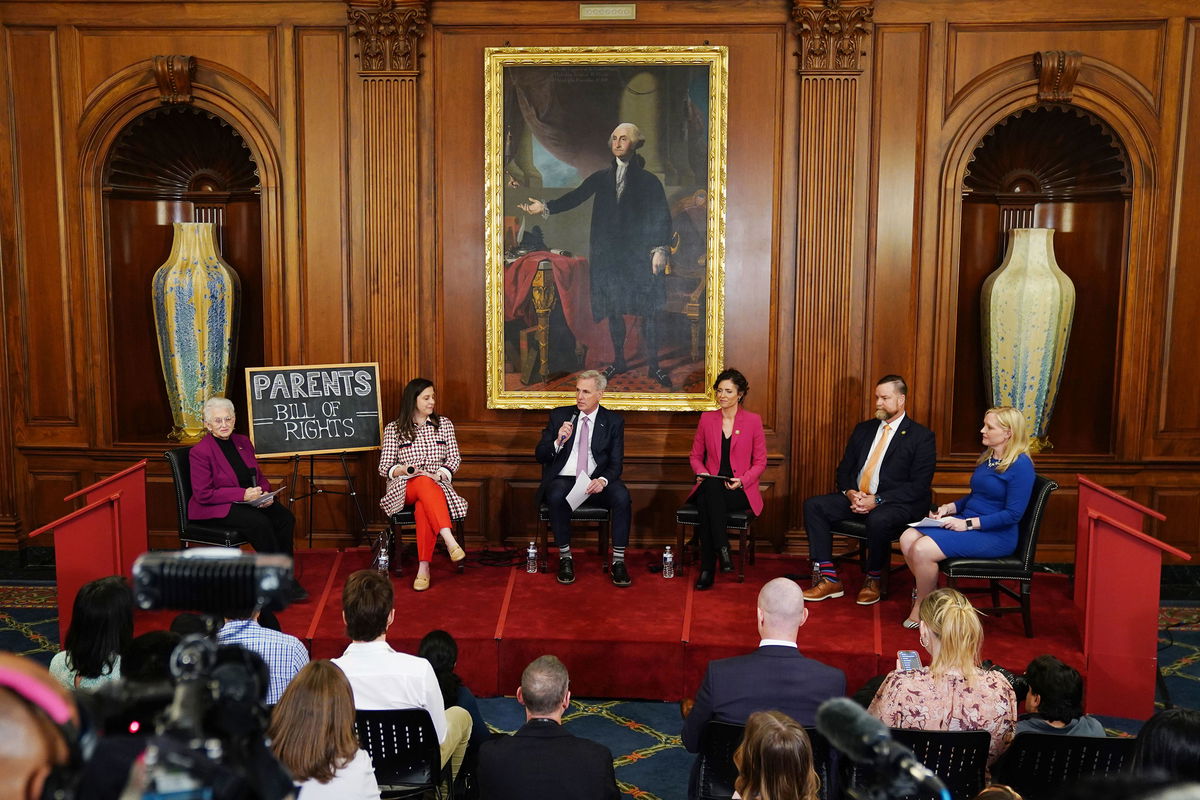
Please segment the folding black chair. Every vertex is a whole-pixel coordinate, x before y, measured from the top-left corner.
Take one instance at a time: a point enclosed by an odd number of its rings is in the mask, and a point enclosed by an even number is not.
[[[986,731],[931,731],[891,729],[891,735],[896,741],[912,750],[917,759],[941,779],[955,800],[970,800],[983,788],[991,735]],[[876,778],[872,768],[843,757],[841,764],[841,785],[851,791],[871,785]],[[899,791],[900,787],[895,787],[888,795],[893,800],[926,800],[928,793],[919,793],[913,785],[908,792]]]
[[[1126,771],[1132,760],[1136,738],[1109,738],[1060,735],[1045,733],[1022,733],[1017,735],[1008,749],[993,765],[992,773],[994,782],[1004,783],[1020,793],[1025,800],[1047,800],[1058,795],[1061,789],[1089,776],[1103,776]]]
[[[418,797],[427,792],[432,792],[440,799],[443,795],[443,788],[450,785],[450,763],[442,768],[438,736],[428,712],[423,709],[369,711],[357,710],[355,728],[360,745],[371,757],[382,798],[399,798]]]

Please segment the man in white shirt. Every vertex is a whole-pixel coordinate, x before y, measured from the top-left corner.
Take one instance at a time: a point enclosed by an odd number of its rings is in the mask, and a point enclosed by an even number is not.
[[[343,619],[351,642],[341,657],[332,660],[347,676],[354,694],[356,710],[383,710],[421,708],[429,712],[441,746],[441,764],[451,763],[452,775],[457,775],[463,759],[472,727],[471,717],[465,709],[457,706],[445,708],[438,682],[432,667],[425,659],[393,650],[386,642],[386,633],[394,619],[394,590],[388,577],[374,570],[360,570],[348,576],[343,592]]]

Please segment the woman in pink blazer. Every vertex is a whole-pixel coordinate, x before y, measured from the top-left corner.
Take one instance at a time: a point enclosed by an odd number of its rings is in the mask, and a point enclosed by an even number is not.
[[[688,499],[699,508],[700,520],[698,531],[701,553],[701,570],[695,585],[696,590],[706,590],[713,585],[716,561],[719,556],[722,572],[732,572],[733,566],[729,551],[726,523],[729,512],[749,510],[756,516],[762,513],[763,502],[759,488],[759,479],[766,466],[766,449],[761,417],[741,407],[749,388],[746,378],[737,369],[727,369],[716,378],[714,387],[719,408],[701,415],[690,456],[690,463],[696,474],[696,486]]]

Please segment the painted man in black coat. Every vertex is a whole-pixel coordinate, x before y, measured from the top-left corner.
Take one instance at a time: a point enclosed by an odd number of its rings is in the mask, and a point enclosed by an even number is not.
[[[589,251],[592,313],[596,323],[607,319],[614,350],[614,363],[604,370],[606,377],[628,370],[625,358],[626,315],[642,316],[648,375],[670,389],[670,375],[659,367],[658,316],[665,302],[665,276],[672,230],[670,213],[662,183],[658,177],[644,169],[644,159],[636,152],[646,141],[637,126],[631,123],[620,123],[609,138],[614,160],[609,167],[591,174],[578,187],[556,199],[545,202],[531,198],[519,207],[527,213],[545,215],[566,212],[593,198]]]
[[[574,736],[561,726],[561,717],[570,704],[569,677],[565,666],[555,656],[545,655],[533,661],[523,673],[517,699],[525,708],[527,721],[513,736],[489,740],[480,746],[478,773],[481,797],[491,800],[529,800],[533,798],[554,798],[558,800],[617,800],[620,796],[616,783],[611,750],[595,742]]]

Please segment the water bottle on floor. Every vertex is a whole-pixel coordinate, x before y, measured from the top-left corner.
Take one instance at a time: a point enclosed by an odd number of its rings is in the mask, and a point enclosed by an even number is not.
[[[675,574],[674,554],[670,546],[666,546],[663,555],[662,572],[663,578],[673,578]]]
[[[531,574],[538,572],[538,551],[535,541],[530,541],[527,550],[527,555],[526,572]]]

